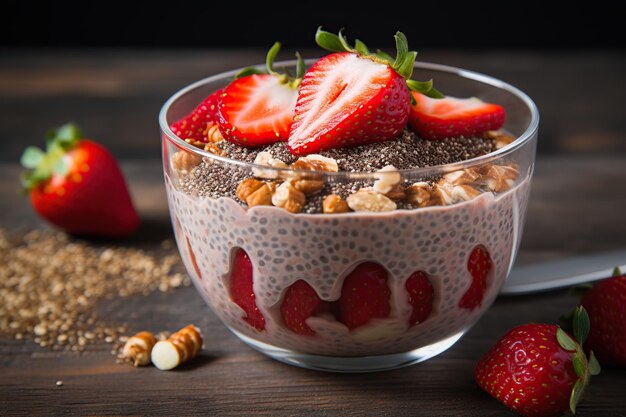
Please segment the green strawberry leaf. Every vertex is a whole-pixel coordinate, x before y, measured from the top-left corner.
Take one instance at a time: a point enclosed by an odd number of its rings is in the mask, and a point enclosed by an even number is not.
[[[576,381],[573,387],[569,403],[571,412],[575,415],[576,408],[582,398],[585,389],[585,385],[582,379]]]
[[[344,28],[341,28],[338,33],[338,38],[341,43],[344,50],[350,52],[354,52],[356,51],[349,43],[347,39],[343,34]]]
[[[614,277],[617,276],[621,276],[622,274],[622,273],[619,266],[616,266],[613,271],[613,275]]]
[[[275,42],[268,52],[266,56],[266,63],[267,73],[269,74],[276,75],[280,75],[274,70],[273,65],[276,57],[281,47],[281,43],[279,42]]]
[[[317,30],[315,36],[315,40],[318,46],[329,51],[334,52],[345,52],[347,51],[344,47],[339,37],[332,33],[322,30],[321,25]]]
[[[560,346],[564,349],[568,351],[576,351],[578,347],[577,342],[573,339],[564,331],[559,327],[556,333],[557,340]]]
[[[305,66],[304,61],[300,53],[296,52],[297,61],[296,70],[296,79],[302,79],[305,73]]]
[[[583,306],[578,306],[575,310],[574,314],[573,323],[573,330],[574,336],[580,345],[582,346],[589,335],[590,323],[589,317],[586,311]]]
[[[370,52],[366,45],[363,42],[358,39],[356,39],[355,42],[355,47],[356,51],[362,55],[370,55]]]
[[[573,365],[575,372],[578,377],[584,377],[586,369],[585,368],[585,364],[578,354],[573,358]]]
[[[234,78],[237,79],[256,74],[265,74],[266,72],[255,67],[248,67],[243,69],[236,74]]]
[[[67,175],[69,171],[69,167],[64,158],[59,158],[54,165],[53,170],[55,174],[63,177]]]
[[[391,64],[394,62],[394,58],[392,56],[385,52],[379,49],[377,49],[376,52],[376,56],[381,59]]]
[[[22,155],[20,161],[22,166],[29,169],[34,169],[41,163],[45,156],[44,151],[37,147],[30,146],[25,149]]]
[[[588,366],[590,374],[595,376],[596,375],[600,374],[601,370],[601,367],[592,350],[588,361]]]

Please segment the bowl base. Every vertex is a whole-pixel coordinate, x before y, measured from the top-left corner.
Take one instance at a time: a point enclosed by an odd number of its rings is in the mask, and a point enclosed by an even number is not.
[[[231,329],[234,334],[247,344],[256,350],[276,360],[290,365],[313,370],[343,373],[359,373],[385,371],[409,366],[424,361],[445,351],[458,341],[466,331],[462,331],[439,342],[407,352],[393,354],[358,357],[342,357],[318,355],[295,352],[257,341]]]

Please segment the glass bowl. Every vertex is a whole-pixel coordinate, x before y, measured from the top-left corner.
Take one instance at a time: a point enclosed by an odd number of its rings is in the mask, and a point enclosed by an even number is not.
[[[245,343],[276,360],[307,368],[343,372],[378,371],[410,365],[440,354],[459,340],[487,310],[497,296],[512,267],[521,238],[534,163],[539,116],[533,101],[521,91],[497,79],[457,68],[421,62],[415,64],[416,79],[434,79],[438,89],[456,97],[474,96],[503,106],[507,110],[505,129],[515,140],[494,152],[459,163],[398,171],[390,175],[415,205],[380,212],[362,211],[328,214],[293,213],[275,206],[261,205],[249,207],[229,189],[216,193],[216,184],[228,177],[241,181],[252,176],[270,185],[303,180],[323,182],[325,189],[346,190],[375,185],[381,174],[291,170],[252,164],[222,157],[191,145],[172,133],[170,124],[187,114],[207,96],[230,82],[237,70],[203,79],[177,92],[164,105],[159,115],[167,197],[179,251],[196,288],[224,324]],[[382,305],[371,306],[361,286],[371,285]],[[201,181],[189,181],[200,164],[207,169]],[[377,310],[365,320],[351,309]],[[476,264],[475,252],[480,252],[480,265]],[[294,61],[276,65],[293,67]]]

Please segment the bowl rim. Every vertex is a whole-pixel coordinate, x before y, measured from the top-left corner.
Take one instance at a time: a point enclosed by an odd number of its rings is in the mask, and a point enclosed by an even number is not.
[[[407,177],[418,176],[426,177],[486,164],[511,154],[522,147],[536,136],[539,124],[539,111],[533,100],[525,93],[516,87],[497,78],[473,71],[447,65],[419,61],[414,63],[414,68],[444,72],[488,85],[509,92],[521,100],[530,111],[531,119],[525,131],[509,144],[490,153],[466,160],[458,162],[425,167],[399,169],[395,171]],[[277,168],[252,163],[216,155],[192,145],[186,142],[173,133],[167,121],[167,113],[174,102],[191,91],[213,82],[222,81],[235,76],[242,68],[237,68],[207,77],[192,83],[175,92],[161,107],[158,118],[163,140],[167,138],[179,148],[222,163],[248,169],[258,169],[275,172],[277,176],[300,171],[288,168]],[[301,171],[302,173],[321,175],[329,177],[355,179],[372,179],[377,172],[365,171],[358,172],[344,171],[335,172],[319,171]],[[277,67],[296,65],[296,60],[288,60],[275,63]],[[313,58],[305,61],[308,66],[314,63],[317,59]],[[264,64],[252,65],[259,69],[264,69]]]

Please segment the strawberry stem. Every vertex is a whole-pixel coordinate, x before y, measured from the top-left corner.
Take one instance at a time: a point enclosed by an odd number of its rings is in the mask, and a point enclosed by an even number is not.
[[[397,53],[395,59],[388,54],[378,49],[373,54],[363,42],[357,39],[354,47],[350,44],[348,40],[344,35],[343,28],[339,31],[337,35],[323,30],[321,26],[317,30],[315,36],[316,43],[321,47],[332,52],[347,52],[354,53],[379,63],[387,65],[394,69],[397,73],[407,80],[407,85],[410,90],[418,92],[432,98],[442,98],[445,96],[434,88],[432,80],[426,81],[416,81],[410,79],[412,75],[417,52],[409,50],[407,38],[403,33],[399,31],[394,35]],[[414,103],[413,97],[411,97],[412,102]]]
[[[274,69],[274,62],[276,57],[280,50],[281,46],[281,42],[275,42],[266,55],[266,67],[264,71],[256,67],[248,67],[243,69],[236,74],[234,78],[237,79],[256,74],[268,74],[279,77],[281,83],[286,84],[290,87],[296,89],[298,88],[302,80],[305,70],[304,61],[300,53],[296,52],[297,61],[296,68],[296,78],[291,77],[286,68],[282,74]]]
[[[30,146],[26,148],[20,159],[21,163],[28,170],[21,173],[21,182],[26,192],[47,181],[54,174],[61,176],[65,176],[68,171],[68,167],[65,161],[64,156],[67,151],[75,146],[78,141],[83,138],[83,134],[79,127],[73,124],[69,123],[58,128],[50,130],[47,135],[47,144],[45,152],[38,147]]]

